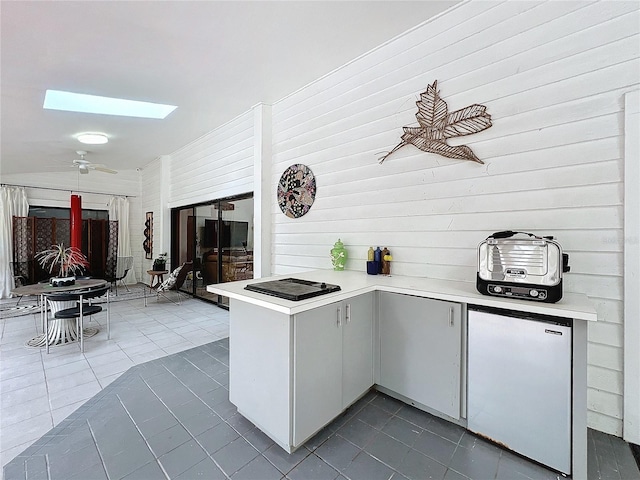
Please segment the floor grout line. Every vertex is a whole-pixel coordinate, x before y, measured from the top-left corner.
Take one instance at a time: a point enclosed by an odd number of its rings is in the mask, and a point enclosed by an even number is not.
[[[40,358],[44,379],[45,386],[47,394],[47,400],[49,407],[49,412],[51,420],[51,425],[55,426],[53,415],[53,409],[51,403],[51,396],[50,391],[49,382],[47,378],[47,373],[42,355],[42,349],[40,349]]]
[[[49,459],[49,454],[45,454],[44,456],[45,460],[47,475],[47,479],[50,480],[51,480],[50,464]]]
[[[86,421],[89,432],[91,435],[92,440],[97,452],[99,457],[106,477],[110,479],[110,477],[106,468],[106,466],[103,455],[101,452],[96,440],[94,432],[88,419]]]
[[[158,457],[153,450],[146,437],[143,433],[139,428],[136,422],[131,415],[131,414],[122,400],[118,394],[115,394],[118,400],[124,409],[132,423],[142,438],[145,444],[154,457],[154,461],[158,464],[159,468],[161,469],[167,480],[170,480],[170,476],[163,466],[161,462],[158,461]],[[134,473],[137,469],[136,470],[130,473]]]

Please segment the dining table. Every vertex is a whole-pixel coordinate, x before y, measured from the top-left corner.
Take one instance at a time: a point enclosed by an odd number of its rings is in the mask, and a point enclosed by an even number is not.
[[[39,297],[41,324],[44,333],[44,322],[48,321],[46,317],[47,313],[47,305],[46,296],[58,293],[66,293],[102,287],[108,284],[108,281],[103,279],[77,279],[73,285],[52,287],[49,283],[39,283],[17,287],[11,290],[12,294],[18,296],[35,296]],[[62,345],[78,341],[78,333],[75,320],[71,319],[52,319],[49,331],[49,345]],[[42,333],[30,339],[26,342],[26,346],[39,348],[47,346],[46,335]],[[89,337],[96,335],[99,331],[98,327],[91,326],[83,328],[83,337]],[[66,308],[68,302],[50,302],[52,309],[52,315],[59,309]],[[109,295],[107,295],[107,309],[109,301]],[[64,303],[66,305],[55,305]]]

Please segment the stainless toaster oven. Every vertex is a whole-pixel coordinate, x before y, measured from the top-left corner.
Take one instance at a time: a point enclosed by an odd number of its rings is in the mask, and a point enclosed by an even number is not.
[[[570,270],[568,263],[568,255],[563,253],[561,246],[550,236],[541,237],[527,232],[502,231],[493,234],[478,245],[478,253],[477,290],[481,293],[487,295],[525,299],[551,303],[559,301],[563,295],[562,275]]]

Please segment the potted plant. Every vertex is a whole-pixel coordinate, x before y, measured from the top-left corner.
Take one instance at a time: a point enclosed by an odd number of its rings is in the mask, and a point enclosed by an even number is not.
[[[37,253],[35,257],[43,268],[48,268],[49,273],[53,273],[57,266],[57,276],[50,278],[50,284],[55,287],[60,286],[69,286],[75,284],[75,274],[83,271],[89,264],[86,258],[77,247],[69,247],[65,248],[64,244],[53,244],[49,249]]]
[[[162,271],[166,270],[166,262],[167,252],[160,254],[159,257],[154,260],[153,267],[152,269],[155,271]]]

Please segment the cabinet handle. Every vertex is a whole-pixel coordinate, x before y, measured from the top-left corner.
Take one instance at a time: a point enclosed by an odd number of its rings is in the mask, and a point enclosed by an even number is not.
[[[348,304],[346,306],[346,323],[349,323],[351,320],[351,306],[352,305]]]
[[[341,307],[338,307],[337,310],[337,327],[340,327],[341,325],[342,310]]]
[[[454,311],[453,307],[450,307],[449,312],[449,323],[450,327],[453,327],[454,325]]]

